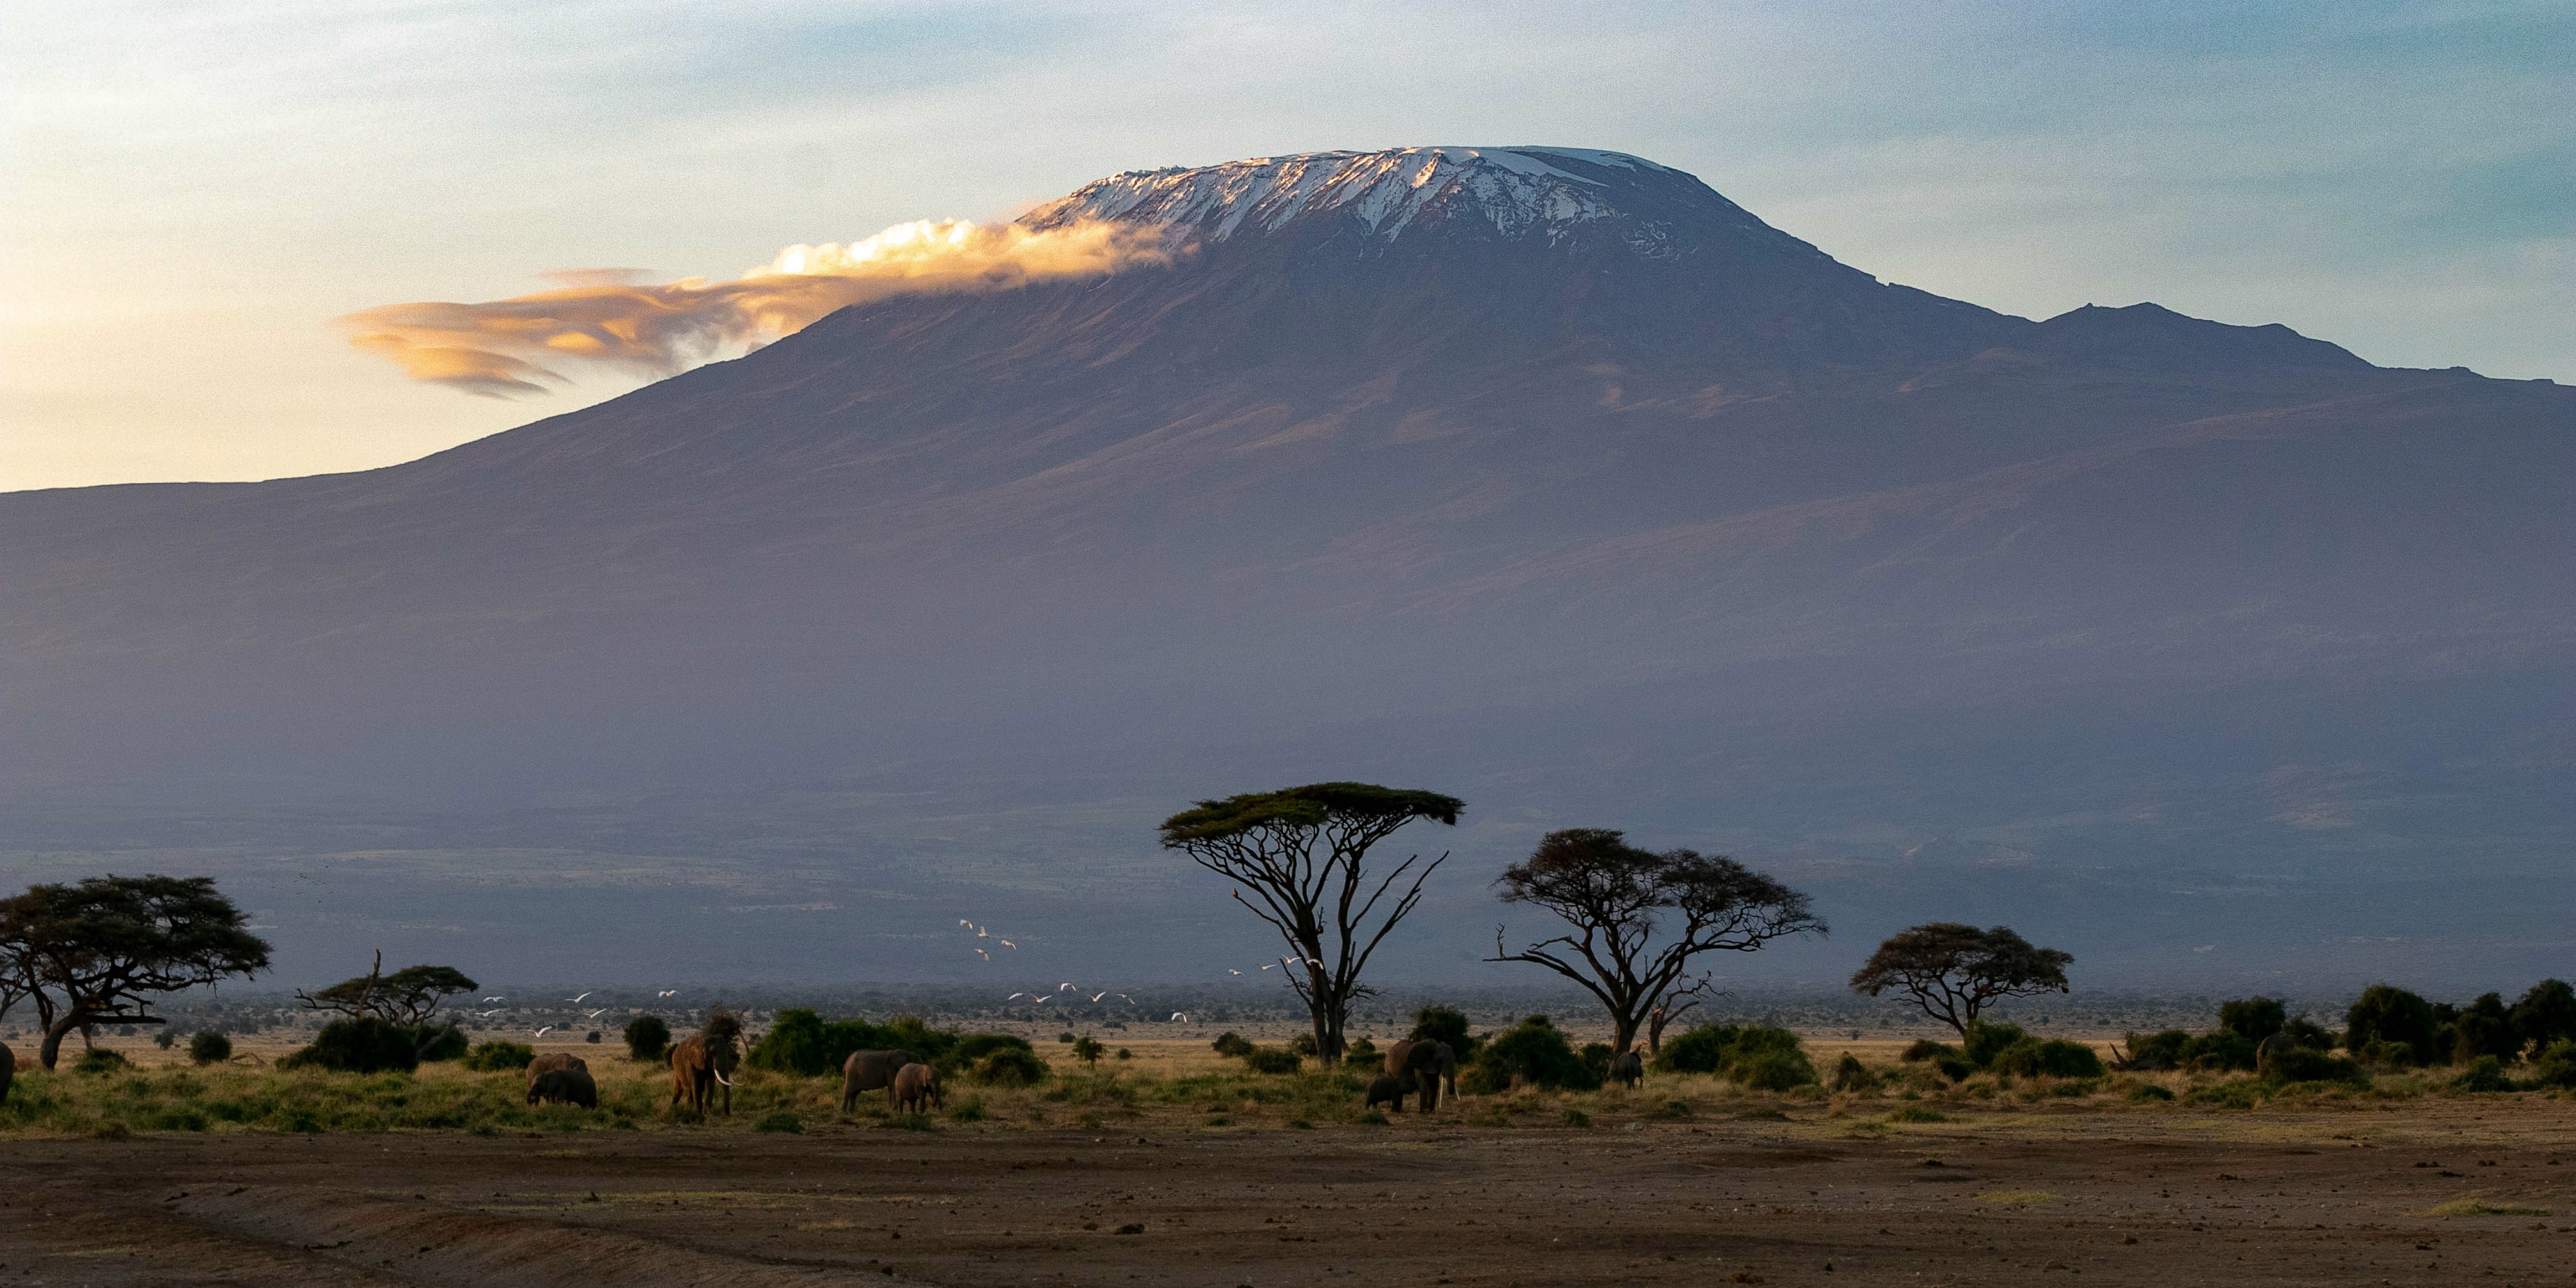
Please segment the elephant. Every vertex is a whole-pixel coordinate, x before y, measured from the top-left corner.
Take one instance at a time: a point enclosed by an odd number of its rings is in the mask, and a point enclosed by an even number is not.
[[[1384,1060],[1387,1075],[1413,1078],[1419,1085],[1422,1113],[1436,1112],[1444,1082],[1450,1095],[1457,1095],[1455,1053],[1447,1044],[1434,1039],[1407,1039],[1392,1043]]]
[[[722,1112],[730,1115],[730,1091],[734,1085],[727,1076],[727,1071],[737,1066],[740,1057],[733,1044],[734,1032],[723,1032],[712,1043],[707,1033],[703,1032],[673,1046],[670,1057],[673,1079],[672,1107],[677,1107],[685,1097],[693,1112],[703,1114],[718,1085],[724,1087]]]
[[[1403,1112],[1404,1097],[1418,1089],[1417,1081],[1411,1077],[1379,1076],[1368,1085],[1365,1107],[1373,1109],[1381,1103],[1389,1104],[1398,1115]]]
[[[547,1071],[531,1081],[526,1098],[528,1104],[551,1103],[568,1103],[591,1109],[597,1109],[596,1083],[586,1069],[558,1067]]]
[[[840,1103],[840,1112],[851,1113],[860,1092],[887,1089],[889,1108],[895,1103],[895,1079],[899,1071],[909,1065],[926,1063],[920,1056],[906,1049],[854,1051],[844,1062],[844,1081]]]
[[[567,1053],[547,1053],[535,1057],[525,1069],[526,1082],[532,1089],[541,1076],[551,1071],[567,1069],[579,1071],[588,1076],[586,1061],[581,1057]]]
[[[14,1080],[15,1064],[14,1052],[4,1043],[0,1043],[0,1105],[5,1105],[12,1084]]]
[[[1614,1057],[1609,1066],[1609,1080],[1632,1090],[1643,1082],[1644,1066],[1641,1058],[1635,1051],[1626,1051]]]
[[[910,1063],[897,1070],[889,1090],[897,1112],[924,1113],[944,1106],[944,1097],[937,1068],[927,1063]]]

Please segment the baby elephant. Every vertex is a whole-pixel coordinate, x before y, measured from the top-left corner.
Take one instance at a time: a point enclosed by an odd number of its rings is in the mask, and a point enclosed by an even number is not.
[[[892,1093],[897,1112],[922,1113],[945,1106],[938,1070],[925,1062],[906,1065],[896,1072],[892,1085]]]
[[[1411,1077],[1380,1076],[1374,1079],[1368,1087],[1365,1108],[1373,1108],[1382,1103],[1389,1104],[1396,1113],[1402,1113],[1404,1097],[1418,1089],[1416,1080]]]
[[[1635,1051],[1622,1052],[1612,1060],[1609,1070],[1609,1079],[1631,1090],[1642,1082],[1644,1069],[1642,1060]]]
[[[585,1069],[558,1068],[544,1072],[531,1082],[527,1095],[527,1103],[531,1105],[542,1103],[567,1103],[590,1109],[597,1108],[595,1081]]]

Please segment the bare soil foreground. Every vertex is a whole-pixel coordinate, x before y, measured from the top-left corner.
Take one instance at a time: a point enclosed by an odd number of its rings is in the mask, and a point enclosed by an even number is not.
[[[1652,1082],[1629,1099],[1593,1099],[1590,1126],[1499,1126],[1472,1101],[1433,1116],[1302,1129],[1161,1120],[1117,1126],[892,1129],[863,1121],[819,1125],[803,1134],[747,1132],[737,1123],[638,1131],[145,1135],[128,1139],[20,1138],[0,1143],[0,1284],[807,1285],[850,1283],[1153,1285],[1952,1284],[2538,1284],[2576,1281],[2576,1100],[2536,1095],[2421,1097],[2401,1104],[2123,1112],[2048,1105],[1951,1107],[1941,1123],[1858,1118],[1822,1102],[1707,1110],[1676,1119]]]

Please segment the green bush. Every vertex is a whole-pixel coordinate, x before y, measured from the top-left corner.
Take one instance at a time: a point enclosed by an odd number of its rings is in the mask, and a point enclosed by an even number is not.
[[[2156,1101],[2169,1102],[2175,1099],[2173,1092],[2161,1085],[2150,1083],[2144,1083],[2133,1087],[2126,1093],[2129,1100],[2137,1102],[2147,1102]]]
[[[492,1071],[524,1069],[533,1061],[535,1053],[530,1046],[508,1041],[489,1041],[474,1045],[462,1060],[463,1067],[477,1071]]]
[[[1076,1059],[1096,1068],[1097,1063],[1106,1053],[1106,1048],[1094,1038],[1087,1035],[1078,1039],[1073,1045],[1072,1053]]]
[[[2183,1044],[2177,1054],[2180,1068],[2208,1071],[2250,1070],[2255,1067],[2258,1053],[2256,1043],[2234,1032],[2222,1030],[2192,1037]]]
[[[2493,1055],[2481,1055],[2473,1059],[2464,1071],[2455,1077],[2450,1084],[2453,1089],[2466,1092],[2506,1092],[2518,1089],[2513,1080],[2503,1074],[2501,1061]]]
[[[917,1017],[903,1016],[882,1025],[862,1020],[825,1021],[811,1009],[791,1008],[778,1012],[770,1029],[744,1058],[754,1068],[811,1077],[839,1072],[851,1053],[861,1050],[905,1049],[942,1068],[953,1069],[964,1066],[956,1051],[962,1039],[952,1031],[931,1029]]]
[[[453,1024],[434,1028],[421,1027],[410,1030],[422,1062],[441,1062],[461,1059],[469,1050],[469,1040],[461,1028]]]
[[[2306,1046],[2292,1046],[2284,1049],[2277,1046],[2263,1055],[2257,1073],[2267,1081],[2279,1084],[2306,1082],[2334,1082],[2357,1083],[2366,1081],[2360,1066],[2351,1059]]]
[[[1945,1077],[1954,1083],[1963,1082],[1976,1072],[1976,1068],[1963,1058],[1941,1058],[1934,1062],[1935,1068]]]
[[[1988,1068],[1999,1053],[2025,1039],[2027,1035],[2020,1026],[2008,1023],[1991,1023],[1980,1021],[1969,1025],[1962,1044],[1964,1058],[1980,1069]]]
[[[1602,1080],[1573,1049],[1565,1037],[1545,1016],[1530,1016],[1521,1023],[1493,1036],[1480,1050],[1474,1064],[1481,1072],[1480,1085],[1506,1089],[1516,1080],[1544,1088],[1583,1091],[1598,1089]]]
[[[1610,1064],[1614,1054],[1612,1047],[1606,1043],[1586,1043],[1576,1054],[1596,1080],[1606,1081]]]
[[[1470,1022],[1463,1012],[1444,1004],[1432,1003],[1417,1009],[1414,1025],[1408,1034],[1409,1040],[1436,1040],[1448,1045],[1462,1065],[1472,1061],[1478,1044],[1471,1034]]]
[[[90,1048],[84,1050],[72,1065],[74,1073],[94,1076],[130,1070],[133,1066],[120,1052],[106,1048]]]
[[[2284,1005],[2278,1000],[2260,996],[2222,1003],[2219,1011],[2218,1030],[2239,1037],[2252,1044],[2259,1044],[2263,1039],[2284,1028],[2288,1021]]]
[[[2144,1036],[2133,1031],[2125,1034],[2123,1043],[2130,1067],[2145,1070],[2164,1070],[2182,1068],[2184,1048],[2193,1036],[2183,1029],[2168,1029]]]
[[[2041,1076],[2074,1079],[2099,1078],[2104,1070],[2098,1055],[2087,1045],[2071,1041],[2024,1038],[1996,1054],[1988,1067],[1991,1071],[2024,1077]]]
[[[972,1068],[986,1056],[1000,1050],[1011,1049],[1034,1054],[1034,1049],[1027,1039],[1015,1035],[991,1033],[968,1034],[959,1039],[950,1054],[960,1067]]]
[[[1312,1058],[1317,1056],[1320,1050],[1320,1045],[1312,1032],[1301,1032],[1288,1041],[1286,1048],[1303,1058]]]
[[[1879,1084],[1879,1077],[1855,1055],[1847,1052],[1837,1062],[1831,1083],[1831,1089],[1838,1092],[1857,1092],[1875,1089]]]
[[[2454,1023],[2453,1059],[2473,1062],[2481,1056],[2495,1058],[2499,1063],[2514,1061],[2521,1054],[2525,1041],[2516,1024],[2512,1012],[2494,991],[2480,996],[2459,1014]]]
[[[1785,1091],[1793,1088],[1818,1083],[1818,1076],[1803,1051],[1758,1050],[1730,1058],[1726,1074],[1750,1089],[1761,1091]]]
[[[1218,1036],[1212,1043],[1212,1049],[1222,1056],[1241,1057],[1250,1053],[1254,1048],[1254,1044],[1234,1032],[1228,1031]]]
[[[2551,1044],[2537,1054],[2532,1063],[2533,1082],[2542,1086],[2565,1089],[2576,1089],[2576,1040],[2563,1039]]]
[[[1653,1066],[1658,1072],[1714,1074],[1718,1072],[1740,1030],[1733,1026],[1711,1023],[1696,1026],[1667,1040],[1654,1056]]]
[[[634,1018],[625,1026],[622,1035],[628,1049],[630,1058],[639,1062],[658,1062],[666,1060],[671,1043],[671,1034],[667,1023],[658,1016],[642,1015]]]
[[[1295,1051],[1282,1048],[1265,1048],[1256,1046],[1241,1055],[1249,1071],[1259,1074],[1292,1074],[1298,1071],[1302,1060]]]
[[[224,1034],[212,1031],[199,1031],[190,1037],[188,1049],[191,1060],[199,1066],[228,1062],[232,1056],[232,1044]]]
[[[1900,1060],[1911,1063],[1957,1056],[1958,1052],[1952,1046],[1929,1039],[1918,1039],[1907,1047],[1900,1055]]]
[[[1027,1049],[1005,1047],[989,1052],[973,1069],[972,1077],[978,1083],[995,1086],[1033,1086],[1043,1081],[1051,1071],[1046,1062]]]
[[[2534,985],[2513,1007],[2513,1020],[2516,1028],[2535,1054],[2563,1041],[2576,1041],[2576,989],[2564,981],[2548,979]]]
[[[312,1044],[280,1060],[279,1068],[313,1068],[362,1073],[393,1071],[411,1072],[419,1065],[426,1035],[424,1031],[393,1024],[372,1016],[336,1019],[323,1026]]]
[[[1345,1061],[1353,1064],[1375,1062],[1381,1058],[1382,1053],[1368,1037],[1361,1037],[1347,1043],[1344,1054]]]
[[[2403,1046],[2405,1054],[2400,1062],[2418,1065],[2430,1063],[2444,1053],[2439,1042],[2439,1023],[2432,1004],[2416,994],[2381,983],[2365,990],[2347,1011],[2345,1040],[2347,1048],[2356,1054],[2384,1058],[2396,1054],[2391,1047]]]

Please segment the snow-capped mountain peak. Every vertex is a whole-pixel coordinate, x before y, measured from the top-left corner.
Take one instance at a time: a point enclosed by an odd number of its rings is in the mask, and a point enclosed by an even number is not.
[[[1302,217],[1337,214],[1390,241],[1434,219],[1478,218],[1513,236],[1622,215],[1621,189],[1642,180],[1677,180],[1706,192],[1691,176],[1634,156],[1610,151],[1551,147],[1473,147],[1445,146],[1365,152],[1333,151],[1247,159],[1215,165],[1128,172],[1099,180],[1025,215],[1022,222],[1044,228],[1086,219],[1160,223],[1188,229],[1207,240],[1223,242],[1242,233],[1275,231]]]

